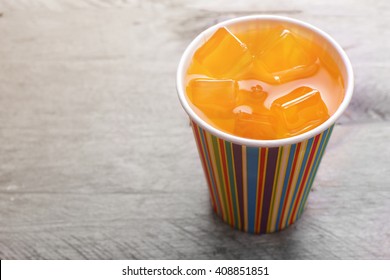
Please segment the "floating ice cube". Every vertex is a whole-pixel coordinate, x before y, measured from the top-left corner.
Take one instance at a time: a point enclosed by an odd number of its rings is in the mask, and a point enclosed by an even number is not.
[[[261,79],[269,83],[278,84],[298,79],[304,78],[313,74],[318,70],[318,58],[307,51],[302,43],[295,38],[291,31],[286,29],[282,29],[271,36],[264,49],[259,53],[257,55],[254,62],[254,70],[260,80]]]
[[[267,38],[270,36],[271,30],[267,28],[262,27],[262,23],[258,22],[248,26],[248,23],[245,23],[245,26],[239,27],[234,27],[232,30],[238,39],[246,45],[251,53],[255,55],[261,51],[267,42]]]
[[[235,80],[226,79],[222,80],[206,79],[195,79],[191,80],[188,86],[187,91],[191,100],[194,105],[204,112],[207,116],[224,117],[228,117],[228,114],[231,114],[235,106],[237,86]]]
[[[217,30],[208,41],[197,50],[194,55],[194,59],[198,62],[215,78],[233,78],[239,74],[252,62],[253,58],[245,44],[244,44],[226,28],[222,27]]]
[[[319,91],[308,87],[300,87],[275,100],[271,106],[271,111],[278,115],[282,120],[281,128],[285,128],[286,137],[302,133],[307,131],[321,124],[329,118],[328,110],[322,99]]]

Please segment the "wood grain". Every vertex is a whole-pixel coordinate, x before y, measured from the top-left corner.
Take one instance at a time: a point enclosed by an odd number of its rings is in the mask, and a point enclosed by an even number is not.
[[[390,3],[384,0],[372,1],[294,1],[197,1],[48,1],[0,0],[0,259],[307,259],[390,259],[390,194],[389,101],[390,91],[389,74]],[[198,32],[220,20],[255,13],[285,15],[308,21],[329,33],[345,48],[353,63],[356,79],[355,95],[346,113],[338,122],[317,176],[308,206],[301,220],[286,230],[275,234],[256,236],[232,230],[211,212],[205,182],[187,118],[177,100],[174,81],[177,63],[185,47]]]

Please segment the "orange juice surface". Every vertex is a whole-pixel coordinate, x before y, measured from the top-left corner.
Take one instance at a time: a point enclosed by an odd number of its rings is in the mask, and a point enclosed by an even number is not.
[[[327,120],[336,110],[343,98],[343,83],[337,66],[327,53],[318,45],[314,42],[309,41],[283,26],[278,25],[261,28],[243,28],[235,30],[224,27],[220,28],[194,53],[192,61],[187,71],[186,79],[187,83],[186,92],[192,106],[196,113],[207,122],[221,130],[234,135],[247,138],[267,140],[285,138],[303,133],[316,127]]]

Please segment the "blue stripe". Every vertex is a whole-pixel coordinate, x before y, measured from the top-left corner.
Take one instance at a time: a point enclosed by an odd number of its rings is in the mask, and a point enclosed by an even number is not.
[[[306,168],[307,159],[308,159],[310,153],[314,138],[312,138],[308,140],[308,141],[305,152],[298,177],[298,179],[296,183],[294,192],[290,207],[288,213],[285,226],[288,226],[288,222],[290,218],[293,207],[299,187],[300,186],[303,174]]]
[[[257,183],[258,171],[259,149],[252,147],[246,147],[247,159],[247,192],[248,198],[247,196],[248,206],[248,231],[253,233],[255,230],[255,223],[256,203]]]
[[[299,218],[302,213],[303,209],[304,206],[309,193],[317,171],[319,166],[319,163],[322,157],[323,153],[321,151],[324,146],[325,149],[324,144],[326,147],[327,141],[326,141],[328,134],[332,131],[333,127],[333,126],[328,129],[328,130],[324,131],[322,136],[313,165],[313,167],[310,172],[309,177],[306,184],[302,200],[301,200],[299,208],[297,217]]]
[[[218,208],[218,212],[222,215],[222,211],[221,206],[219,203],[219,198],[218,193],[216,190],[216,186],[215,181],[212,170],[209,156],[205,142],[204,136],[204,132],[200,127],[199,130],[201,138],[203,149],[205,152],[207,164],[209,171],[212,183],[212,186],[214,191],[216,203]]]
[[[279,224],[281,216],[282,211],[287,189],[289,179],[290,175],[295,152],[296,148],[297,145],[295,144],[291,146],[288,161],[288,163],[285,175],[283,188],[279,206],[278,213],[275,230],[278,231],[279,229]]]

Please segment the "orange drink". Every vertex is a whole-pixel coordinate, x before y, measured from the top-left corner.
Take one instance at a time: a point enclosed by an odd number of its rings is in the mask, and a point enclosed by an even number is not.
[[[321,46],[303,37],[281,24],[272,24],[264,26],[242,26],[230,28],[224,26],[217,29],[195,52],[186,74],[186,93],[194,109],[200,117],[213,126],[220,130],[233,135],[250,139],[269,140],[286,138],[307,132],[325,122],[336,110],[343,99],[344,86],[338,68],[333,60]]]

